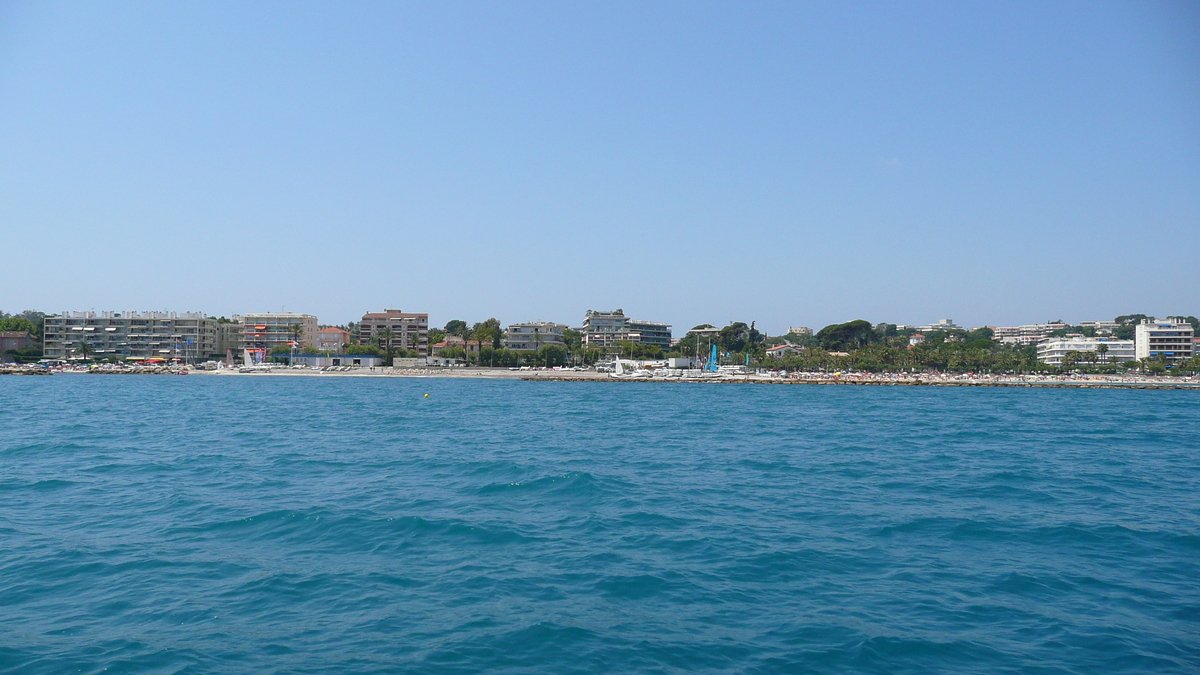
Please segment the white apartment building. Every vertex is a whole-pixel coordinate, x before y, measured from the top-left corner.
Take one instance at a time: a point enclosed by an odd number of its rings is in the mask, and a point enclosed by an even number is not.
[[[942,319],[935,323],[926,325],[918,328],[917,330],[921,332],[947,331],[954,330],[963,330],[961,327],[954,323],[952,319]]]
[[[549,322],[526,322],[509,325],[506,330],[506,336],[503,341],[504,347],[511,350],[526,351],[534,351],[546,345],[565,346],[564,337],[564,331],[568,329],[568,325]]]
[[[1169,365],[1190,359],[1195,353],[1194,330],[1191,324],[1179,318],[1171,317],[1164,320],[1145,319],[1135,327],[1136,359],[1160,359]]]
[[[608,347],[619,341],[628,341],[661,346],[664,349],[669,349],[671,342],[671,328],[670,324],[628,319],[620,308],[610,312],[600,312],[588,310],[581,330],[583,334],[583,344],[592,347]]]
[[[44,357],[52,359],[70,359],[80,357],[80,344],[87,344],[86,350],[90,358],[103,359],[115,357],[123,360],[146,359],[151,358],[195,360],[207,358],[215,352],[216,320],[197,312],[168,312],[65,311],[59,315],[45,317],[44,327]]]
[[[1013,344],[1025,346],[1035,344],[1048,337],[1051,332],[1068,328],[1067,324],[1059,323],[1046,323],[1007,327],[995,327],[993,339],[1005,344]]]
[[[1121,325],[1113,321],[1083,321],[1078,325],[1083,328],[1091,328],[1096,331],[1097,334],[1111,334]]]
[[[809,327],[799,326],[788,328],[788,333],[801,337],[813,336],[814,332],[813,329]]]
[[[366,343],[377,338],[381,330],[388,329],[392,337],[379,346],[386,348],[388,343],[395,349],[415,350],[419,357],[429,356],[428,323],[428,313],[408,313],[395,309],[384,309],[386,311],[364,314],[359,327],[359,342]]]
[[[287,312],[247,314],[242,317],[243,347],[250,350],[264,350],[269,351],[277,347],[290,347],[299,338],[299,348],[312,348],[316,347],[318,324],[317,317],[313,315]]]
[[[1087,352],[1096,354],[1096,363],[1128,362],[1136,359],[1134,340],[1117,340],[1100,337],[1071,336],[1060,338],[1049,338],[1037,343],[1037,357],[1039,361],[1051,365],[1062,365],[1063,359],[1067,354],[1074,352]]]

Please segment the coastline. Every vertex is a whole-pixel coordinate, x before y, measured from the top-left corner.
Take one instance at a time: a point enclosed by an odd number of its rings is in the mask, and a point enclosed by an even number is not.
[[[214,371],[159,368],[143,370],[65,370],[47,374],[134,374],[195,375],[216,377],[307,377],[481,379],[503,379],[536,382],[563,382],[741,384],[865,386],[1001,387],[1079,389],[1151,389],[1200,390],[1200,377],[1172,377],[1092,375],[1067,376],[1055,375],[1004,375],[876,373],[857,372],[817,373],[810,372],[726,374],[702,373],[695,371],[674,371],[669,374],[651,375],[649,371],[623,375],[603,373],[553,370],[525,371],[502,368],[427,368],[395,369],[379,367],[340,371],[282,368],[240,373],[236,368]]]

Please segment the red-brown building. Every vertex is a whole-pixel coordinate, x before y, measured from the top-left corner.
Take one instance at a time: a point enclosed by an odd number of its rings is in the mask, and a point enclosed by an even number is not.
[[[388,309],[383,312],[364,314],[359,327],[359,341],[365,344],[374,340],[383,329],[390,330],[390,343],[393,349],[398,348],[416,351],[419,357],[429,356],[428,329],[428,313],[405,313],[400,310]],[[387,344],[380,344],[382,348]]]
[[[27,331],[0,331],[0,352],[11,350],[19,350],[28,347],[32,342],[30,335]]]

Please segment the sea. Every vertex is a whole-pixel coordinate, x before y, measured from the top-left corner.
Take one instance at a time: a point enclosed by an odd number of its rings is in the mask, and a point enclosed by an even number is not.
[[[546,673],[1023,673],[1038,674],[1200,673],[1200,392],[1180,391],[654,383],[528,382],[518,380],[246,376],[61,376],[0,378],[0,673]]]

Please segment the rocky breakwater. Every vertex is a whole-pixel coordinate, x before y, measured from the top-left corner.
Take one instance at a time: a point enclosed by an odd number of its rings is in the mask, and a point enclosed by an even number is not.
[[[189,373],[189,368],[182,366],[129,365],[119,364],[102,364],[88,368],[87,372],[91,374],[144,374],[179,375],[185,375]]]
[[[15,364],[0,364],[0,375],[47,375],[52,374],[50,370],[44,367],[35,365]]]

